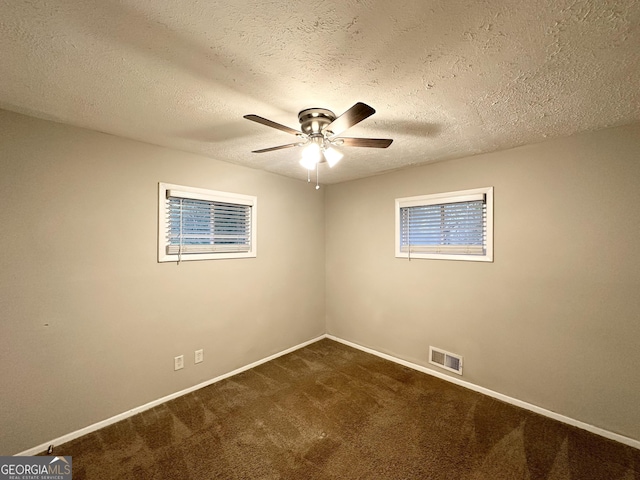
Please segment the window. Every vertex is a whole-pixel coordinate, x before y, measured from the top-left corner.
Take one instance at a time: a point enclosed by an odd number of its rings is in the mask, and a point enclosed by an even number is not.
[[[478,261],[493,261],[493,187],[395,199],[396,222],[396,257]]]
[[[256,226],[257,198],[252,196],[228,193],[170,184],[159,183],[159,225],[158,262],[176,261],[256,257]]]

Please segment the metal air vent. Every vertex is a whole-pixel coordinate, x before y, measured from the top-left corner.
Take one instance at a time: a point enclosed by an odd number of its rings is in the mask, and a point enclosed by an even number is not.
[[[442,368],[462,376],[463,357],[459,355],[455,354],[430,346],[429,349],[429,363],[436,365]]]

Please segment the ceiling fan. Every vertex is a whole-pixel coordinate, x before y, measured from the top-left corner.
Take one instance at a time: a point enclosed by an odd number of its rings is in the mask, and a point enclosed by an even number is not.
[[[252,151],[252,153],[262,153],[294,147],[304,147],[300,164],[309,170],[317,169],[320,163],[327,162],[331,168],[344,156],[333,147],[338,146],[348,146],[378,148],[386,148],[394,141],[390,139],[358,138],[342,137],[338,136],[346,130],[374,114],[376,110],[362,102],[358,102],[341,115],[337,116],[330,110],[323,108],[308,108],[299,112],[298,119],[301,125],[301,129],[297,130],[253,114],[243,116],[243,118],[289,133],[298,137],[298,142]]]

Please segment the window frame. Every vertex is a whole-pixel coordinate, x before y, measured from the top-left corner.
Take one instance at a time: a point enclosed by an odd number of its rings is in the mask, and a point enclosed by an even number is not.
[[[418,259],[429,259],[486,262],[493,262],[493,187],[483,187],[474,189],[423,195],[399,198],[395,198],[395,257],[399,258]],[[469,254],[432,253],[418,252],[405,252],[401,251],[401,208],[428,205],[439,205],[449,203],[456,203],[456,196],[460,202],[460,197],[477,195],[482,193],[485,197],[486,213],[486,242],[485,255]]]
[[[214,190],[167,183],[159,182],[158,187],[158,263],[175,262],[243,258],[255,258],[257,254],[257,196],[218,191]],[[167,194],[170,189],[180,193],[180,197],[198,200],[216,201],[240,205],[249,205],[251,209],[250,225],[251,229],[251,245],[249,251],[235,252],[222,251],[218,252],[171,254],[167,253],[167,237],[168,223]]]

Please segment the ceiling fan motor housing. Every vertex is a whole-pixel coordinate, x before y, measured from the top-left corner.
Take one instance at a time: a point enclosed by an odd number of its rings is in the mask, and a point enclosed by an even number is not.
[[[328,125],[336,119],[336,115],[330,110],[322,108],[309,108],[299,112],[298,117],[301,127],[302,132],[308,135],[314,135],[322,134],[322,130]]]

